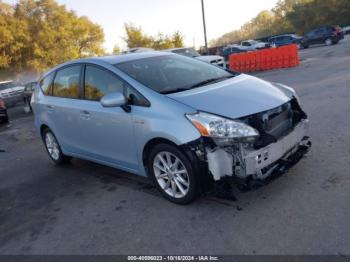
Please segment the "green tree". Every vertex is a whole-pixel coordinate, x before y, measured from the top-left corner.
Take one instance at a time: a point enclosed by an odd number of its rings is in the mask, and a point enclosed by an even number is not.
[[[122,52],[119,46],[117,45],[116,44],[113,48],[112,54],[115,55],[121,54]]]
[[[125,23],[124,26],[126,34],[126,37],[123,38],[129,48],[144,47],[151,48],[154,41],[152,37],[145,35],[142,30],[141,27],[137,27],[135,26],[131,23]]]
[[[11,7],[1,2],[0,11],[0,35],[4,37],[0,45],[1,58],[0,67],[18,71],[33,69],[41,71],[65,61],[82,57],[100,55],[104,53],[102,46],[104,39],[104,34],[100,26],[93,23],[86,17],[79,17],[72,11],[67,10],[66,6],[58,4],[55,0],[21,0],[15,5]]]
[[[178,31],[177,31],[172,35],[173,47],[175,48],[179,48],[184,47],[184,38],[182,34]]]
[[[124,24],[126,35],[123,39],[129,48],[141,47],[152,48],[158,50],[173,48],[178,47],[184,47],[184,41],[183,37],[179,31],[175,32],[172,36],[165,35],[159,32],[157,36],[150,36],[144,33],[141,27],[138,27],[130,23]]]
[[[250,21],[246,23],[239,29],[228,33],[210,42],[211,46],[234,43],[251,38],[253,39],[267,37],[271,35],[295,32],[301,34],[303,34],[316,27],[327,25],[350,25],[350,0],[279,0],[276,5],[272,10],[266,10],[261,12],[254,18]]]

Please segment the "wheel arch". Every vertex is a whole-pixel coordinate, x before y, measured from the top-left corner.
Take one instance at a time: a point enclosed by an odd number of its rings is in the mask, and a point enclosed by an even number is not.
[[[188,143],[182,144],[180,145],[166,138],[157,137],[148,141],[145,146],[143,150],[142,157],[142,163],[147,175],[149,175],[147,165],[148,157],[153,147],[159,144],[168,144],[174,146],[183,153],[189,160],[192,164],[195,171],[198,176],[200,185],[200,191],[205,192],[212,188],[213,181],[212,177],[209,173],[208,166],[205,160],[200,158],[196,153],[196,151],[200,150],[204,154],[203,142],[201,138],[195,140]]]
[[[46,129],[50,129],[51,130],[49,126],[45,124],[42,124],[40,127],[40,134],[43,138],[43,134]]]
[[[145,169],[146,173],[148,173],[147,167],[147,163],[148,157],[153,147],[159,144],[168,144],[174,146],[175,146],[181,150],[181,148],[179,145],[172,141],[168,139],[160,137],[155,137],[157,138],[153,138],[146,143],[143,149],[142,154],[142,163]]]

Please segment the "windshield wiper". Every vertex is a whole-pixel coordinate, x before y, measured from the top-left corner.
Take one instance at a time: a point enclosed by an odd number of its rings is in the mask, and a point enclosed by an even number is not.
[[[177,88],[175,89],[163,91],[162,90],[161,94],[169,94],[178,92],[190,90],[187,88]]]
[[[204,81],[203,81],[191,86],[190,89],[193,88],[199,87],[210,84],[210,83],[219,82],[221,80],[231,78],[235,76],[226,76],[224,77],[214,78],[208,79]]]
[[[175,89],[162,91],[161,94],[165,94],[178,93],[176,92],[186,91],[195,88],[210,84],[210,83],[219,82],[221,80],[222,80],[234,77],[233,74],[232,76],[228,76],[216,78],[207,79],[207,80],[201,82],[191,86],[188,88],[177,88]]]

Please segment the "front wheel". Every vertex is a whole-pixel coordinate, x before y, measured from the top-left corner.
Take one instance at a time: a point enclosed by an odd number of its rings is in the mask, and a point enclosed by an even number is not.
[[[155,185],[162,195],[173,203],[185,205],[191,203],[198,196],[198,180],[194,168],[184,153],[183,153],[175,146],[167,144],[159,144],[152,149],[148,160],[148,168],[149,174]]]
[[[327,38],[325,41],[325,44],[328,46],[332,45],[333,43],[331,39]]]
[[[49,129],[45,129],[43,133],[43,140],[47,151],[51,159],[58,165],[64,164],[70,161],[71,157],[69,157],[63,154],[60,146],[55,136],[51,130]]]

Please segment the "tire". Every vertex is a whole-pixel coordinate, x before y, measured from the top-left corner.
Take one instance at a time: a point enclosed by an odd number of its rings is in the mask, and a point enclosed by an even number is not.
[[[305,49],[308,49],[310,47],[307,45],[303,45],[304,50]]]
[[[333,41],[329,38],[328,37],[325,41],[326,46],[329,46],[333,44]]]
[[[29,106],[28,107],[31,113],[32,111],[32,106],[31,108],[30,98],[26,97],[24,100],[25,106]]]
[[[148,172],[151,179],[163,197],[176,204],[185,205],[194,201],[198,195],[199,187],[199,180],[194,167],[189,160],[186,155],[175,146],[168,144],[159,144],[154,146],[150,152],[147,162]]]
[[[9,121],[8,116],[3,117],[1,120],[0,118],[0,122],[1,124],[5,124],[9,123]]]
[[[57,165],[62,165],[67,163],[70,162],[71,159],[72,158],[63,154],[60,146],[53,132],[48,128],[43,131],[42,138],[47,152],[52,161]]]

